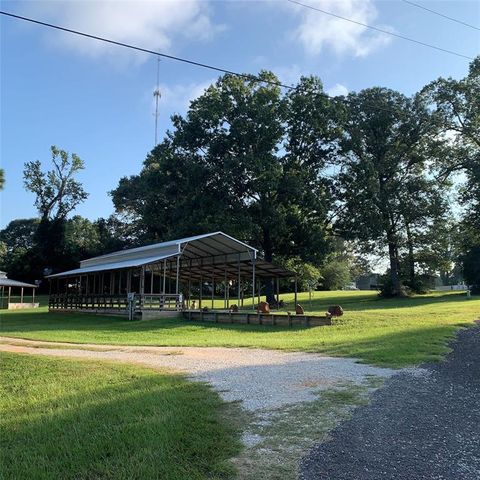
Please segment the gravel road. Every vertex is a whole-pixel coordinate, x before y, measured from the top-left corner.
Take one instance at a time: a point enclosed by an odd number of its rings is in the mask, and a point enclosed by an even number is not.
[[[422,369],[405,370],[389,379],[383,388],[376,391],[370,404],[357,410],[351,420],[342,424],[332,432],[329,441],[316,445],[302,461],[300,480],[387,480],[480,480],[480,326],[460,331],[451,353],[444,362],[424,365]]]
[[[240,400],[244,408],[251,411],[276,409],[283,406],[318,399],[318,390],[324,390],[346,382],[361,384],[367,376],[390,377],[395,371],[389,369],[379,368],[357,363],[352,359],[327,357],[317,354],[243,348],[189,347],[143,347],[60,343],[23,340],[5,337],[0,337],[0,350],[40,355],[122,361],[157,368],[166,368],[186,373],[193,379],[210,383],[226,401]]]

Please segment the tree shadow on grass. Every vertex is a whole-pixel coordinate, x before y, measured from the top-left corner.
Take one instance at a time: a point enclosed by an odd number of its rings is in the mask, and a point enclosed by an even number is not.
[[[99,386],[72,386],[73,393],[61,396],[53,387],[31,405],[23,403],[21,397],[4,415],[2,423],[2,471],[5,479],[137,479],[154,478],[170,480],[227,478],[232,472],[228,459],[239,451],[240,445],[234,428],[219,421],[219,409],[225,408],[217,396],[205,385],[186,381],[183,377],[153,372],[138,376],[133,369],[120,380],[109,380],[107,375]],[[32,360],[53,370],[59,365],[74,363],[88,369],[88,361],[55,360],[38,357]],[[11,385],[7,388],[22,388],[28,393],[30,385]],[[111,368],[129,368],[120,366]]]

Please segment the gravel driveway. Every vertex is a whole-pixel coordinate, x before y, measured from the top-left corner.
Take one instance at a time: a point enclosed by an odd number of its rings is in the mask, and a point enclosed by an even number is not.
[[[361,384],[367,376],[390,377],[395,371],[356,363],[354,359],[336,358],[314,354],[243,348],[189,347],[130,347],[107,345],[75,344],[34,341],[0,337],[0,350],[38,355],[42,355],[122,361],[158,368],[166,368],[184,372],[194,379],[210,383],[226,401],[240,400],[244,408],[250,411],[278,409],[283,406],[317,399],[319,391],[329,389],[339,384],[350,383]]]
[[[372,402],[368,406],[357,409],[352,419],[338,426],[331,434],[331,440],[314,447],[302,462],[300,478],[304,480],[375,480],[379,479],[412,480],[480,480],[480,326],[460,331],[451,353],[444,362],[425,365],[423,369],[406,370],[388,380],[383,388],[374,393]]]

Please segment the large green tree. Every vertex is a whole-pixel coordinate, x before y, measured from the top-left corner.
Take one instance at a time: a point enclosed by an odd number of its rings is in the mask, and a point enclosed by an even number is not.
[[[326,230],[330,195],[330,186],[323,172],[335,150],[335,139],[338,135],[335,119],[335,106],[324,93],[321,82],[315,78],[303,78],[297,88],[285,96],[277,86],[226,74],[192,103],[186,117],[177,115],[172,118],[174,129],[148,156],[139,175],[122,179],[112,195],[116,210],[130,217],[143,237],[148,240],[163,239],[215,230],[224,230],[259,247],[268,261],[278,256],[298,256],[308,261],[319,260],[327,248]],[[273,73],[261,72],[260,79],[278,82]],[[272,295],[267,281],[267,296]]]
[[[35,236],[35,246],[30,253],[30,261],[34,268],[36,275],[40,275],[46,270],[59,270],[71,266],[74,260],[67,254],[66,241],[66,228],[67,216],[81,203],[88,197],[82,185],[76,178],[79,172],[85,168],[84,163],[78,156],[52,146],[51,151],[51,157],[52,169],[44,171],[39,160],[25,163],[24,174],[24,184],[27,190],[35,194],[35,204],[40,215],[40,221]]]
[[[81,203],[88,197],[82,185],[75,177],[79,172],[85,168],[84,163],[75,153],[71,154],[52,145],[51,150],[51,160],[53,167],[51,170],[43,171],[41,162],[39,160],[27,162],[24,169],[24,182],[26,189],[35,194],[35,205],[38,210],[42,220],[62,220]]]
[[[397,92],[382,88],[372,88],[348,95],[344,121],[345,134],[340,144],[339,162],[340,172],[338,176],[339,200],[336,228],[346,239],[356,239],[365,250],[374,249],[379,253],[388,253],[391,294],[398,295],[402,293],[401,265],[401,250],[407,246],[412,269],[414,262],[414,239],[429,220],[441,212],[441,194],[434,179],[428,175],[427,167],[435,147],[430,144],[438,128],[424,101],[418,96],[409,98]]]
[[[436,115],[440,118],[445,140],[443,154],[440,158],[441,175],[446,178],[454,173],[462,173],[466,179],[460,189],[460,201],[463,206],[463,218],[459,232],[461,239],[462,249],[461,259],[464,265],[465,276],[472,280],[472,272],[480,271],[478,252],[480,248],[480,55],[470,65],[468,75],[464,78],[459,80],[451,78],[440,78],[426,86],[422,93],[431,104],[435,110]],[[476,278],[475,285],[480,284],[480,279]]]

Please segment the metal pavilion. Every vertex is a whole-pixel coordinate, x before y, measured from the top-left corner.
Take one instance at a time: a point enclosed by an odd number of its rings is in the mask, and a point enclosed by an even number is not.
[[[222,283],[224,292],[224,308],[228,309],[233,302],[240,306],[245,296],[252,297],[252,306],[260,296],[260,279],[275,279],[278,300],[280,278],[294,277],[294,274],[260,258],[256,249],[222,232],[215,232],[116,252],[81,261],[78,269],[50,275],[50,310],[73,311],[94,311],[98,313],[129,313],[130,318],[139,315],[143,318],[152,318],[192,308],[191,295],[192,289],[198,292],[198,309],[210,302],[212,309],[216,284]],[[250,291],[245,295],[244,287],[247,282]]]
[[[39,304],[35,302],[35,291],[38,286],[34,284],[31,284],[7,278],[6,272],[0,272],[0,308],[4,308],[4,301],[6,297],[6,309],[38,308]],[[31,302],[25,302],[24,289],[31,289]],[[12,302],[12,292],[15,293],[15,289],[20,292],[19,298],[20,302]]]

